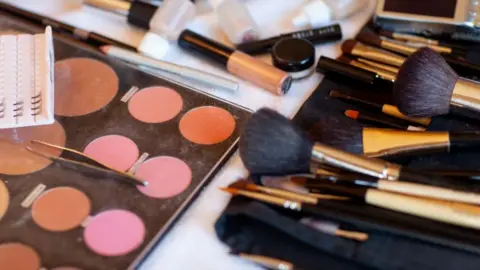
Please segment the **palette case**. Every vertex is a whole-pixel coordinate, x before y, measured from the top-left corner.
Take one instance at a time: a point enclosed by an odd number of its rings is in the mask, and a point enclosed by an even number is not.
[[[191,169],[191,183],[182,193],[170,198],[154,198],[144,195],[133,186],[107,179],[99,179],[81,174],[54,163],[39,171],[24,175],[10,175],[0,174],[0,178],[6,185],[10,199],[6,213],[0,221],[0,245],[9,242],[20,242],[33,248],[39,255],[42,268],[51,269],[62,266],[69,266],[81,269],[97,269],[101,270],[120,269],[135,269],[141,264],[158,242],[171,228],[191,203],[200,193],[235,150],[242,126],[251,115],[249,110],[180,84],[148,74],[134,67],[104,56],[93,48],[75,40],[62,36],[54,36],[55,61],[72,58],[86,58],[98,60],[110,66],[119,77],[119,89],[112,101],[98,111],[85,115],[72,117],[56,116],[56,120],[63,126],[66,136],[66,147],[81,151],[92,141],[102,136],[115,134],[127,137],[136,143],[141,154],[147,152],[149,157],[166,156],[176,157],[186,163]],[[75,188],[85,193],[91,201],[91,216],[110,209],[124,209],[132,212],[142,220],[145,228],[145,233],[141,246],[122,256],[103,256],[94,252],[85,245],[82,226],[63,232],[53,232],[42,229],[32,220],[31,209],[22,207],[22,203],[39,184],[45,184],[46,190],[64,186]],[[127,104],[120,100],[133,86],[141,88],[153,86],[162,86],[175,90],[183,99],[183,106],[178,114],[172,119],[163,123],[152,124],[141,122],[130,115]],[[231,136],[216,144],[205,145],[194,143],[181,136],[178,125],[185,113],[202,106],[212,106],[224,109],[232,115],[236,123]],[[43,29],[0,13],[0,31],[13,30],[29,33],[41,32]]]

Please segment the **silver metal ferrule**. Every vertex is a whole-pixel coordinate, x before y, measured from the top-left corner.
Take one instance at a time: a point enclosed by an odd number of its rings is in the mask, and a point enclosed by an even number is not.
[[[347,170],[382,179],[391,180],[397,180],[400,174],[401,166],[378,159],[369,158],[362,156],[346,152],[320,143],[316,143],[313,148],[312,153],[312,158],[318,162]]]
[[[473,111],[480,112],[480,84],[474,81],[469,80],[461,78],[463,79],[458,79],[453,90],[450,104],[454,107],[471,110]]]

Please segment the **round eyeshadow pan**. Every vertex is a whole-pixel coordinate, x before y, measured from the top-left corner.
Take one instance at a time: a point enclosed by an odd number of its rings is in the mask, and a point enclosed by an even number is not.
[[[34,202],[32,206],[32,218],[38,226],[48,231],[53,231],[57,232],[66,231],[74,228],[80,226],[83,221],[87,218],[90,213],[91,207],[91,203],[88,197],[82,192],[74,188],[68,187],[58,187],[49,190],[40,195]]]
[[[182,135],[188,140],[194,143],[205,145],[210,145],[219,143],[227,139],[233,134],[236,125],[235,120],[231,113],[224,109],[212,106],[205,106],[203,107],[199,107],[191,110],[184,115],[180,121],[179,128]]]
[[[88,114],[99,110],[112,101],[118,91],[119,84],[119,80],[114,70],[107,65],[100,61],[87,58],[71,58],[56,62],[54,67],[55,71],[55,114],[63,116],[79,116]]]
[[[0,182],[0,220],[1,220],[7,211],[9,203],[9,193],[7,188],[5,184],[1,179]]]
[[[38,254],[34,249],[29,246],[19,243],[6,243],[1,245],[0,246],[0,269],[30,270],[38,270],[40,267],[40,258]]]
[[[134,95],[130,100],[128,104],[128,108],[131,115],[139,121],[147,123],[161,123],[172,119],[182,110],[183,104],[182,97],[175,90],[165,87],[149,87],[141,90]]]
[[[118,135],[108,135],[96,139],[88,144],[84,150],[84,153],[102,163],[120,171],[126,171],[135,163],[139,156],[139,150],[136,144],[130,139],[126,137]]]
[[[190,167],[183,161],[174,157],[164,156],[152,158],[141,164],[137,169],[135,175],[143,180],[148,181],[148,186],[138,186],[139,191],[150,197],[157,198],[169,198],[177,195],[184,191],[191,183],[192,175]]]
[[[40,149],[45,153],[54,156],[60,156],[61,152],[60,150],[33,145],[29,142],[32,140],[38,140],[64,147],[66,139],[63,127],[56,121],[53,125],[48,125],[9,129],[0,129],[0,174],[13,175],[22,175],[32,173],[40,170],[51,164],[51,161],[45,158],[32,153],[25,148],[27,146]]]
[[[107,256],[119,256],[127,254],[140,246],[144,240],[145,232],[145,227],[143,221],[136,215],[129,211],[119,209],[115,209],[102,212],[93,217],[88,223],[84,231],[84,239],[87,246],[94,252],[100,255]]]

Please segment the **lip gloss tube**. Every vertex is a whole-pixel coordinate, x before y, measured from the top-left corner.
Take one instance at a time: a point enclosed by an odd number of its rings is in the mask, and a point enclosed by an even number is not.
[[[179,46],[187,50],[192,51],[222,65],[231,73],[241,78],[249,81],[275,94],[280,95],[287,93],[291,86],[292,80],[291,76],[287,73],[252,57],[242,52],[226,46],[189,30],[184,30],[180,35],[178,42]]]

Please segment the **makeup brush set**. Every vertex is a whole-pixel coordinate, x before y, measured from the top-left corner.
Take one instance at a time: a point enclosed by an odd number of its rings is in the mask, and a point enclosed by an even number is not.
[[[336,60],[321,56],[316,69],[326,76],[292,121],[269,109],[262,109],[256,112],[244,127],[240,142],[240,157],[251,174],[249,179],[236,182],[223,190],[235,196],[216,225],[218,236],[235,250],[286,260],[303,269],[459,269],[477,269],[480,256],[480,186],[478,169],[480,128],[479,114],[480,82],[469,80],[479,74],[477,64],[466,60],[461,47],[423,46],[414,47],[404,41],[418,37],[384,32],[380,34],[399,40],[391,41],[370,32],[362,31],[356,40],[346,40],[341,48],[345,54]],[[364,238],[352,238],[326,232],[310,225],[306,221],[332,222],[345,231],[363,234]]]

